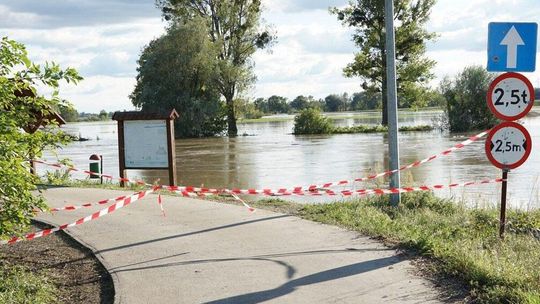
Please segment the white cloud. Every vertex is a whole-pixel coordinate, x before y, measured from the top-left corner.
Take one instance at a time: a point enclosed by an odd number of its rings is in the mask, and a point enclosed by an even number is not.
[[[38,63],[52,60],[65,67],[70,66],[79,69],[85,80],[77,86],[63,86],[61,94],[74,102],[80,111],[95,112],[104,109],[110,111],[132,108],[128,98],[135,84],[136,62],[142,48],[152,39],[162,35],[165,25],[153,0],[91,0],[69,1],[52,0],[46,1],[19,0],[1,3],[0,8],[0,36],[7,36],[26,44],[31,58]],[[278,94],[291,98],[301,94],[321,98],[333,93],[360,91],[358,78],[349,79],[342,76],[342,70],[352,59],[356,48],[351,40],[353,30],[342,26],[335,16],[329,14],[328,7],[347,5],[348,0],[263,0],[263,17],[277,32],[278,42],[270,52],[260,51],[255,56],[255,72],[259,81],[248,94],[254,97]],[[428,56],[438,62],[434,72],[438,78],[433,85],[445,75],[454,75],[468,65],[477,64],[486,65],[487,24],[492,21],[537,21],[540,11],[538,0],[457,0],[453,1],[439,0],[435,6],[427,28],[440,34],[437,41],[428,44]],[[540,73],[527,73],[536,87],[540,85]]]
[[[108,111],[127,110],[134,109],[128,98],[132,91],[135,85],[135,79],[132,77],[113,77],[100,75],[88,77],[76,86],[72,85],[62,85],[61,92],[61,97],[66,99],[73,103],[79,112],[87,112],[96,113],[103,109]]]

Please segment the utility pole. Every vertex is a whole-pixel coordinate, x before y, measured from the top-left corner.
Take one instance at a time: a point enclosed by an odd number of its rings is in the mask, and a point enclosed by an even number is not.
[[[390,170],[395,170],[399,169],[399,157],[398,134],[397,111],[396,67],[395,56],[395,44],[394,17],[394,9],[393,0],[385,0],[385,18],[386,40],[385,48],[386,52],[387,93],[388,127],[389,157]],[[390,188],[400,188],[400,173],[398,171],[390,176]],[[400,202],[400,193],[391,194],[391,202],[393,206],[398,206]]]

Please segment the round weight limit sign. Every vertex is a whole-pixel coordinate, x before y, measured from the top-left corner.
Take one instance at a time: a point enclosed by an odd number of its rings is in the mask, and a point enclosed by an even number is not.
[[[534,104],[534,89],[530,81],[524,76],[520,74],[510,72],[498,76],[490,85],[487,96],[487,102],[490,109],[495,115],[499,119],[507,121],[511,121],[519,119],[525,116],[530,111]]]
[[[532,148],[532,143],[530,133],[521,125],[514,122],[503,122],[492,129],[487,138],[485,146],[486,154],[491,163],[495,166],[502,169],[515,169],[524,163],[528,158]]]

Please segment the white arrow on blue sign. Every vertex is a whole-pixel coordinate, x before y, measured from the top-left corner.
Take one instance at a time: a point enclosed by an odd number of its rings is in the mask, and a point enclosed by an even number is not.
[[[496,72],[511,71],[531,72],[535,71],[537,42],[537,31],[538,27],[537,23],[520,23],[498,22],[491,22],[488,27],[488,59],[487,70]]]

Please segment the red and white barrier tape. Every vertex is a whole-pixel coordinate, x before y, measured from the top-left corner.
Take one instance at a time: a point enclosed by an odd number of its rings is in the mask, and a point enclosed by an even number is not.
[[[56,228],[46,229],[31,233],[25,235],[21,237],[14,237],[8,240],[0,240],[0,244],[11,244],[25,240],[32,240],[36,238],[43,237],[61,230],[64,230],[68,228],[83,224],[90,221],[94,220],[111,213],[124,207],[134,202],[143,198],[157,189],[152,187],[152,189],[139,192],[133,195],[124,198],[118,201],[114,204],[110,206],[85,217],[81,218],[74,222],[67,224],[62,225]]]
[[[188,196],[190,192],[194,196],[200,196],[204,194],[209,195],[217,195],[225,193],[233,195],[255,195],[278,196],[333,196],[343,196],[362,195],[375,194],[379,195],[384,194],[402,193],[418,191],[428,191],[446,188],[464,187],[468,186],[494,183],[498,183],[502,182],[502,179],[495,179],[491,180],[474,181],[462,183],[455,183],[447,185],[439,185],[412,187],[407,187],[388,189],[371,189],[349,190],[335,191],[328,189],[313,189],[309,191],[274,191],[270,189],[257,190],[255,189],[238,189],[224,190],[205,188],[183,187],[167,186],[163,188]]]
[[[61,207],[56,208],[52,208],[48,211],[53,212],[66,211],[70,211],[79,210],[77,209],[92,207],[97,205],[101,205],[122,200],[126,198],[126,196],[120,196],[116,198],[102,200],[95,203],[86,203],[79,205],[68,205]]]
[[[476,181],[461,183],[455,183],[448,185],[439,185],[385,189],[372,189],[350,190],[334,191],[326,189],[317,189],[307,192],[285,192],[273,193],[269,192],[259,193],[242,193],[241,190],[221,190],[215,193],[211,192],[200,193],[190,192],[187,190],[179,190],[172,186],[164,187],[171,191],[173,191],[187,197],[196,197],[207,196],[226,193],[231,195],[236,199],[243,203],[251,212],[255,210],[236,195],[241,194],[261,194],[275,196],[288,196],[292,195],[303,196],[344,196],[348,197],[353,196],[369,195],[371,194],[378,195],[415,192],[420,191],[430,191],[448,188],[463,187],[495,183],[499,183],[504,180],[500,179]],[[156,186],[151,189],[139,192],[127,197],[124,196],[113,199],[103,200],[97,204],[113,201],[117,202],[110,206],[69,224],[65,224],[55,228],[47,229],[27,234],[22,237],[14,237],[8,240],[0,240],[0,245],[7,244],[11,244],[25,240],[31,240],[41,237],[100,218],[145,197],[149,194],[163,187]],[[87,204],[79,206],[67,206],[63,208],[57,208],[60,210],[73,210],[81,208],[88,207]],[[158,196],[158,202],[161,207],[161,198]],[[163,208],[162,210],[164,217],[165,215]]]
[[[50,212],[71,211],[105,204],[122,200],[127,196],[120,196],[116,198],[106,199],[102,200],[95,203],[87,203],[79,205],[68,205],[61,207],[56,208],[52,208],[49,210]],[[176,189],[175,187],[169,187],[155,186],[154,190],[162,189],[166,189],[183,197],[198,198],[202,198],[216,195],[216,193],[205,192],[203,193],[190,192],[183,190]],[[164,217],[165,213],[163,206],[161,195],[158,195],[158,204]],[[254,209],[248,205],[242,200],[235,195],[231,194],[233,197],[241,202],[251,211]],[[36,210],[36,212],[40,212],[40,210]]]
[[[239,194],[260,194],[273,193],[277,194],[290,193],[298,194],[307,191],[311,192],[317,189],[348,185],[357,182],[362,182],[375,179],[386,176],[389,176],[397,172],[407,170],[421,165],[434,160],[440,157],[445,156],[470,144],[480,139],[490,132],[487,130],[471,137],[464,141],[444,151],[421,160],[419,160],[395,170],[391,170],[368,176],[351,180],[344,180],[306,186],[298,186],[290,188],[268,189],[230,189],[200,188],[189,186],[178,188],[180,190],[185,189],[190,190],[186,192],[211,193],[223,193],[229,191]],[[138,184],[152,186],[141,181],[132,181],[126,178],[114,178],[113,176],[91,172],[86,170],[80,170],[76,168],[56,163],[50,163],[40,160],[34,161],[34,162],[58,168],[66,167],[68,170],[82,172],[89,175],[91,174],[121,181],[128,182],[134,182]]]

